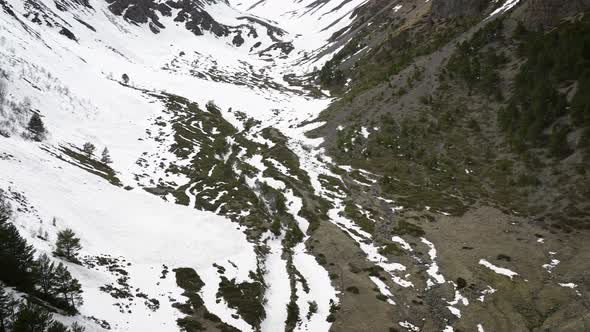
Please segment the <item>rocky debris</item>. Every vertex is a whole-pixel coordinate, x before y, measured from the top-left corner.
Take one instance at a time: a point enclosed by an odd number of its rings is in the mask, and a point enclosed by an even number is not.
[[[189,0],[169,0],[165,2],[158,2],[154,0],[106,0],[110,4],[109,8],[113,14],[124,17],[127,20],[138,25],[148,23],[152,32],[157,33],[166,27],[160,21],[160,16],[172,17],[172,9],[180,10],[173,21],[185,23],[185,27],[196,35],[202,35],[204,30],[210,31],[217,36],[226,36],[230,33],[228,27],[217,22],[203,9],[201,1]]]
[[[163,29],[164,25],[160,23],[158,14],[165,16],[171,16],[171,9],[166,3],[157,3],[153,0],[149,1],[133,0],[106,0],[110,4],[109,8],[113,14],[124,17],[127,20],[136,24],[141,24],[150,23],[150,29],[155,33],[159,32],[159,29]]]
[[[84,7],[88,9],[95,9],[90,5],[89,0],[54,0],[55,4],[58,10],[63,11],[68,11],[73,9],[77,9],[81,7]]]
[[[262,51],[258,52],[260,56],[270,56],[270,54],[274,51],[278,51],[282,55],[288,55],[293,51],[294,47],[291,42],[282,42],[278,43],[275,43],[271,45],[267,48]]]

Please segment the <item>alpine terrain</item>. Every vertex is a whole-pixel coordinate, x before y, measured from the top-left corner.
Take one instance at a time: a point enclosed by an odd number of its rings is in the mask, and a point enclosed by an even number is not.
[[[590,0],[0,0],[0,332],[191,331],[590,331]]]

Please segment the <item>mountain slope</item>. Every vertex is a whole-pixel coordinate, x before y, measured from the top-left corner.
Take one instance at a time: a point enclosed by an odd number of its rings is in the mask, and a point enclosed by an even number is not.
[[[496,126],[496,111],[504,102],[482,96],[482,84],[460,81],[462,74],[440,74],[451,70],[449,59],[459,59],[457,41],[470,41],[482,55],[491,47],[501,48],[515,67],[524,62],[515,39],[476,41],[499,21],[507,20],[502,34],[509,36],[520,19],[527,26],[543,15],[531,14],[532,9],[542,10],[547,27],[586,8],[583,1],[552,15],[536,1],[487,1],[245,0],[240,2],[205,0],[136,1],[132,0],[0,0],[0,91],[0,168],[0,185],[14,212],[11,221],[40,254],[53,255],[58,232],[70,227],[81,239],[80,265],[56,256],[82,284],[84,303],[73,316],[58,310],[54,316],[65,323],[79,322],[89,331],[199,330],[242,331],[336,331],[583,330],[588,319],[587,233],[579,226],[568,233],[529,220],[539,216],[521,207],[521,199],[548,202],[547,211],[557,213],[555,205],[526,188],[515,192],[506,163],[521,171],[525,162],[507,147]],[[587,179],[580,175],[559,185],[557,177],[544,173],[550,181],[538,187],[555,195],[583,187]],[[502,63],[497,89],[507,96],[516,71]],[[36,113],[48,131],[40,136],[29,123]],[[580,188],[578,220],[584,220],[586,198]],[[555,166],[572,177],[575,160]],[[494,147],[493,168],[481,146]],[[111,163],[99,154],[107,147]],[[98,150],[92,153],[84,143],[92,143]],[[559,224],[550,215],[546,224]]]

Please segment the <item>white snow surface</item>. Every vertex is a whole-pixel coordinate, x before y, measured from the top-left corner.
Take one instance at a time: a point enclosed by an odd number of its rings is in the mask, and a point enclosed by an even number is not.
[[[515,272],[505,268],[499,267],[495,265],[484,259],[479,260],[479,264],[484,266],[498,274],[508,276],[511,280],[514,276],[518,276],[518,273]]]

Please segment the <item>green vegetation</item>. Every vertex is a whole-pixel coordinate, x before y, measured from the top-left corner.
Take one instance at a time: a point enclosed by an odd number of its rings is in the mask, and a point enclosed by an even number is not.
[[[177,320],[177,324],[186,332],[202,331],[206,329],[206,325],[213,323],[216,328],[222,331],[236,332],[237,330],[231,326],[224,323],[215,315],[209,312],[205,306],[203,301],[199,294],[202,288],[205,284],[195,270],[191,268],[178,268],[174,270],[177,285],[184,290],[182,295],[188,298],[187,303],[175,303],[173,306],[180,310],[183,314],[188,315]]]
[[[393,233],[397,235],[403,236],[404,235],[410,235],[416,237],[421,237],[425,235],[425,233],[422,228],[418,226],[408,222],[402,219],[400,219],[397,223],[395,228],[393,229]]]
[[[266,313],[263,305],[264,291],[264,285],[258,281],[248,282],[236,283],[235,279],[229,280],[222,275],[217,296],[225,299],[229,307],[237,310],[238,314],[249,324],[255,327],[259,328],[260,324],[266,316]]]
[[[346,77],[352,77],[354,83],[350,91],[346,92],[344,99],[348,101],[368,89],[388,80],[394,75],[399,73],[406,68],[418,57],[430,54],[448,42],[455,36],[469,27],[474,21],[463,18],[458,18],[434,29],[425,26],[417,31],[399,30],[393,31],[379,46],[372,49],[369,54],[358,60],[352,69],[345,71],[339,67],[344,59],[354,54],[361,49],[363,44],[361,40],[366,37],[361,35],[351,41],[330,60],[324,66],[319,72],[319,81],[326,88],[336,91],[341,91]]]
[[[470,92],[473,89],[489,96],[494,96],[498,101],[502,99],[498,69],[508,61],[505,55],[497,52],[492,43],[501,43],[503,39],[503,19],[497,19],[487,24],[486,26],[475,33],[471,40],[459,43],[455,52],[451,57],[448,62],[446,70],[452,78],[457,77],[463,80]]]
[[[0,191],[0,282],[4,283],[30,295],[32,299],[45,301],[49,305],[60,309],[69,314],[77,314],[77,307],[82,304],[81,286],[77,279],[73,278],[63,263],[56,264],[45,254],[40,255],[39,258],[35,259],[36,252],[19,233],[16,227],[9,221],[12,211],[6,200],[4,191]]]
[[[344,212],[347,218],[351,219],[355,223],[364,231],[370,234],[373,234],[375,227],[375,222],[371,220],[362,213],[361,212],[361,208],[355,205],[353,201],[346,201]]]
[[[59,151],[65,155],[64,156],[54,151],[45,149],[59,159],[78,167],[90,173],[101,177],[108,181],[115,186],[122,186],[121,182],[118,178],[115,171],[107,164],[95,159],[79,148],[72,146],[60,146]]]
[[[506,132],[513,147],[520,151],[533,147],[547,147],[552,156],[562,160],[574,151],[569,145],[567,137],[572,130],[590,127],[590,98],[587,91],[590,85],[590,18],[584,16],[581,20],[574,22],[566,22],[550,32],[528,32],[521,26],[515,31],[515,38],[519,40],[519,55],[526,59],[514,81],[514,94],[508,106],[501,109],[498,113],[498,118],[501,128]],[[572,121],[563,125],[556,125],[557,120],[570,116]],[[571,89],[575,91],[568,106],[566,94]],[[582,139],[579,147],[586,148]]]
[[[56,243],[56,249],[54,253],[57,257],[62,257],[70,261],[77,263],[79,262],[77,258],[78,253],[82,248],[80,240],[76,235],[73,230],[69,229],[64,230],[59,232],[58,237]]]

